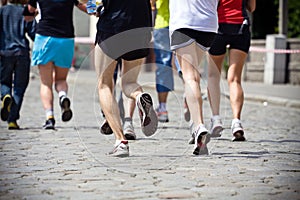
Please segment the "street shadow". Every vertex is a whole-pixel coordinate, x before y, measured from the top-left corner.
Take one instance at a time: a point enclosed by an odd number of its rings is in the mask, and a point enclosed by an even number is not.
[[[219,156],[233,158],[242,158],[240,157],[249,158],[259,158],[264,157],[270,155],[284,154],[289,155],[300,155],[300,153],[293,152],[277,151],[272,152],[266,151],[243,151],[239,152],[230,152],[226,153],[220,152],[216,152],[210,153],[210,155],[215,156]]]
[[[216,156],[220,156],[228,158],[253,158],[255,159],[263,157],[270,154],[270,152],[268,151],[262,150],[264,151],[248,151],[232,152],[214,152],[209,155]]]
[[[256,141],[251,141],[251,143],[260,143],[264,142],[273,143],[300,143],[300,140],[260,140]]]
[[[158,129],[169,129],[184,130],[189,130],[189,127],[187,126],[180,126],[182,127],[176,126],[166,126],[160,125],[159,124]]]

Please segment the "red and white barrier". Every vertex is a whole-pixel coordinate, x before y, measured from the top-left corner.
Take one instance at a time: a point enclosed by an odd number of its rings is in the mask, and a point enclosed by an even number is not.
[[[300,54],[300,49],[268,49],[264,48],[256,47],[251,46],[250,48],[250,52],[268,53],[283,54]],[[94,44],[95,40],[94,38],[88,37],[75,37],[75,41],[76,43],[85,44]]]
[[[254,52],[267,53],[284,54],[300,54],[300,49],[268,49],[264,48],[254,47],[251,46],[250,48],[250,52]]]
[[[95,40],[94,38],[88,37],[75,37],[75,43],[86,44],[94,44]]]

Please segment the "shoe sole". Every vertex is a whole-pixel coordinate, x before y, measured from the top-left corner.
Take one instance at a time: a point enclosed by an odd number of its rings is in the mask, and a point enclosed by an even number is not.
[[[129,155],[129,150],[124,150],[126,149],[122,150],[117,151],[119,150],[117,150],[113,152],[109,152],[108,155],[110,155],[114,157],[120,157],[118,158],[128,157]]]
[[[109,135],[114,133],[113,132],[110,126],[106,120],[105,124],[104,122],[100,128],[100,132],[105,135]]]
[[[68,98],[64,98],[61,104],[62,110],[62,121],[66,122],[70,120],[71,120],[71,119],[73,115],[72,110],[70,108],[71,103],[69,99]]]
[[[209,143],[210,139],[210,135],[207,133],[202,133],[198,136],[197,141],[197,145],[193,152],[194,155],[208,155],[208,152],[207,143]]]
[[[20,127],[8,127],[8,130],[20,130]]]
[[[195,142],[195,138],[193,136],[189,139],[188,144],[194,144]]]
[[[189,110],[188,110],[184,112],[184,117],[186,122],[189,122],[190,120],[190,114]]]
[[[10,109],[12,101],[12,98],[9,96],[5,96],[7,97],[4,97],[3,101],[3,105],[1,109],[1,120],[6,121],[7,121],[8,117],[9,117]]]
[[[233,136],[234,136],[232,140],[233,142],[240,141],[246,141],[246,137],[245,139],[243,131],[238,131],[234,133]]]
[[[127,157],[129,157],[129,153],[127,152],[119,152],[121,153],[115,152],[117,153],[111,154],[111,156],[116,157],[122,158]]]
[[[142,96],[138,99],[137,104],[139,109],[139,113],[141,120],[142,131],[145,135],[146,136],[151,136],[156,132],[158,124],[158,119],[156,113],[153,108],[153,104],[152,99],[150,95],[146,93],[145,93],[141,95]]]
[[[55,127],[53,126],[46,126],[48,127],[43,127],[44,130],[55,130]]]
[[[127,140],[136,140],[136,136],[132,134],[127,133],[125,134],[124,135]]]
[[[221,137],[221,132],[223,131],[223,127],[221,126],[216,126],[211,132],[211,137],[216,138],[217,137]]]

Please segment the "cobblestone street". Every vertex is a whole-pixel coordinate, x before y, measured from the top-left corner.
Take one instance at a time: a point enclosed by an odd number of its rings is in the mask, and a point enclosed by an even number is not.
[[[0,199],[34,199],[39,200],[56,199],[190,199],[300,199],[300,108],[287,107],[246,100],[243,109],[242,117],[247,139],[246,142],[231,142],[230,124],[231,120],[231,110],[228,99],[223,95],[222,99],[221,114],[224,118],[225,129],[221,138],[212,140],[208,145],[209,155],[205,156],[192,156],[193,145],[187,144],[190,136],[189,123],[183,119],[183,88],[179,78],[175,77],[175,92],[169,94],[168,107],[170,122],[164,124],[160,123],[158,131],[154,136],[147,138],[142,134],[137,113],[134,118],[134,126],[137,133],[137,141],[130,141],[130,158],[117,158],[107,155],[113,146],[114,140],[112,135],[107,136],[100,134],[99,128],[103,119],[101,114],[96,87],[96,76],[94,72],[82,70],[69,75],[69,95],[72,100],[73,118],[70,122],[65,123],[61,121],[57,94],[55,98],[56,131],[41,129],[45,119],[39,95],[39,78],[32,79],[27,89],[19,122],[22,130],[14,131],[8,130],[5,122],[0,122]],[[139,79],[145,90],[151,94],[157,106],[157,99],[154,87],[155,81],[154,73],[142,72]],[[209,127],[210,114],[209,103],[205,99],[204,104],[204,116],[207,127]]]

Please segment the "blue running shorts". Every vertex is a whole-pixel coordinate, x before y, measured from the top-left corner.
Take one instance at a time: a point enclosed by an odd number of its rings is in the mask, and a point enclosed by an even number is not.
[[[57,66],[63,68],[70,68],[71,66],[72,61],[74,53],[74,38],[60,38],[36,34],[32,53],[32,60],[31,64],[32,66],[39,65],[44,65],[48,63],[49,62],[53,62],[55,66]]]

